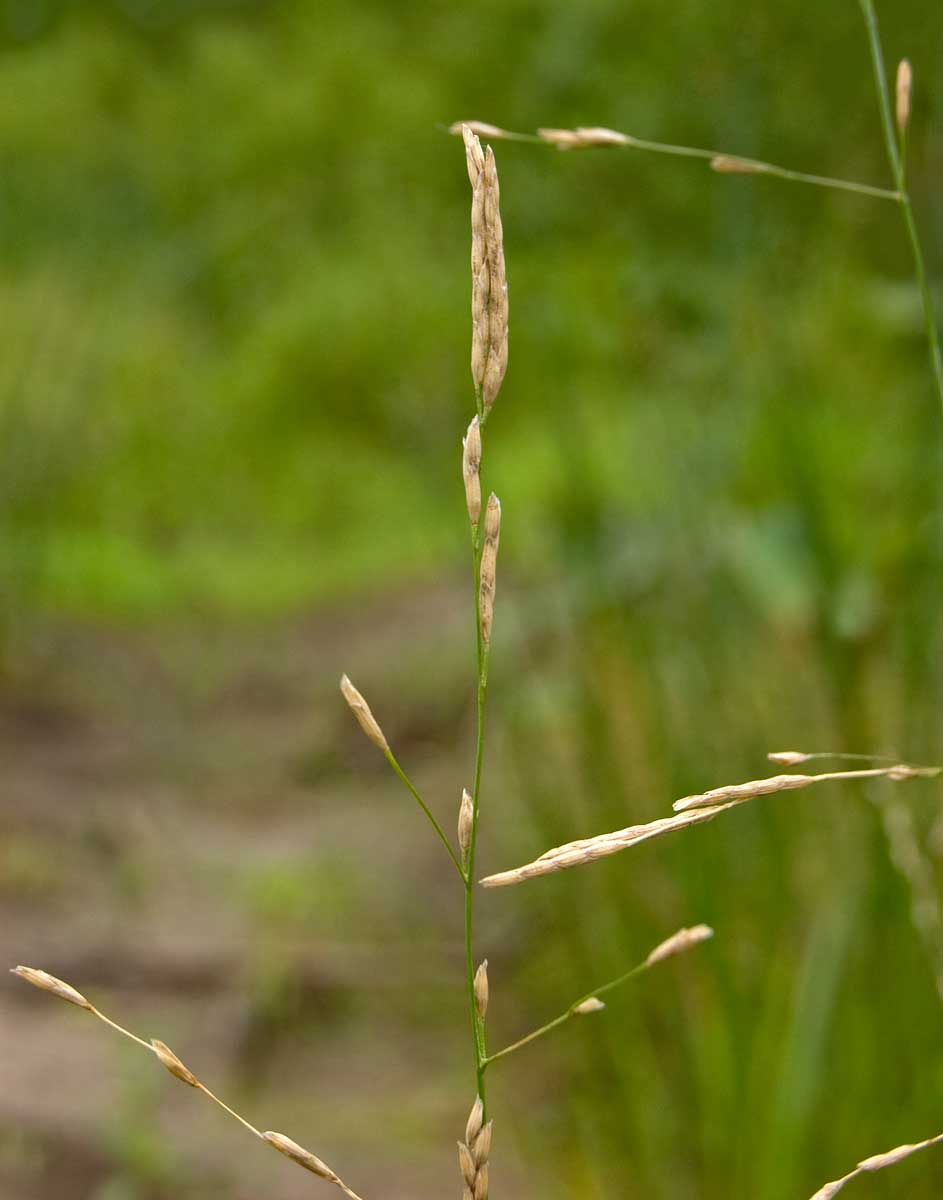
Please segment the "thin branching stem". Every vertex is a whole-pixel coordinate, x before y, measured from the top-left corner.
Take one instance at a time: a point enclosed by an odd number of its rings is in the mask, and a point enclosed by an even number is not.
[[[595,144],[617,149],[624,148],[708,161],[729,160],[738,164],[744,173],[769,175],[781,179],[851,192],[875,198],[898,201],[902,198],[898,191],[855,181],[819,175],[795,170],[761,160],[709,149],[671,144],[636,137],[619,131],[619,140],[604,143],[588,141],[582,146],[558,147],[563,149],[590,148]],[[503,140],[546,146],[554,145],[552,139],[538,135],[502,129],[498,135]]]
[[[466,873],[448,838],[421,795],[399,764],[391,750],[387,749],[384,753],[391,767],[415,799],[426,816],[443,845],[464,883],[467,882]]]
[[[507,1056],[540,1037],[561,1026],[577,1014],[579,1006],[625,983],[649,969],[652,964],[647,959],[618,977],[580,997],[571,1004],[565,1012],[511,1044],[485,1058],[485,1068],[499,1059]]]
[[[906,180],[906,144],[903,134],[899,142],[895,129],[878,22],[873,0],[859,0],[867,30],[884,137],[889,164],[898,189],[896,194],[911,249],[915,273],[921,297],[926,335],[937,396],[943,410],[943,355],[941,351],[939,327],[927,276],[922,246],[914,217]]]

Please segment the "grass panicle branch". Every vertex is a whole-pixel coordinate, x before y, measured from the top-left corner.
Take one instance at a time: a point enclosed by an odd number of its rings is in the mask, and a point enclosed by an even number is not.
[[[284,1135],[272,1131],[262,1132],[210,1091],[164,1042],[154,1038],[149,1042],[129,1031],[104,1014],[72,986],[42,970],[20,965],[11,972],[29,983],[89,1012],[107,1026],[151,1053],[170,1074],[193,1089],[198,1090],[255,1136],[306,1169],[337,1186],[352,1200],[362,1200],[338,1175],[319,1158]]]
[[[682,798],[673,805],[678,815],[571,842],[547,851],[537,859],[518,868],[485,877],[479,882],[486,887],[509,886],[534,878],[594,861],[660,836],[711,820],[721,813],[758,797],[809,786],[815,783],[858,780],[883,777],[895,781],[939,776],[940,767],[917,767],[906,764],[895,764],[889,767],[811,775],[779,775],[745,783],[722,786],[703,793]]]
[[[599,997],[645,972],[655,965],[690,949],[713,936],[714,930],[703,923],[691,928],[682,929],[655,947],[643,961],[628,971],[578,998],[562,1014],[488,1057],[486,1061],[486,1066],[513,1053],[564,1024],[575,1016],[589,1015],[604,1010],[605,1004]]]

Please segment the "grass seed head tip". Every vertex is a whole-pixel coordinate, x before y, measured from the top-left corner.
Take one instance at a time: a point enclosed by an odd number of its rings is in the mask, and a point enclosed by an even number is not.
[[[579,1015],[586,1015],[601,1011],[606,1007],[604,1002],[597,997],[590,997],[574,1007],[573,1012]]]
[[[272,1131],[263,1132],[263,1138],[278,1151],[301,1166],[322,1178],[335,1182],[337,1178],[336,1174],[319,1158],[286,1136]]]
[[[911,108],[912,86],[913,78],[911,64],[907,58],[901,60],[898,66],[896,80],[896,119],[899,132],[904,133],[909,123]]]
[[[770,752],[766,755],[768,760],[779,765],[791,766],[800,764],[810,760],[811,755],[804,752],[792,750],[785,750],[787,751]]]
[[[682,953],[700,943],[713,937],[714,933],[713,929],[705,924],[699,924],[690,928],[683,928],[653,949],[646,959],[646,965],[651,966],[677,954]]]
[[[77,1006],[92,1011],[92,1006],[82,994],[72,986],[43,970],[20,965],[10,971],[39,989],[48,991],[62,999]]]
[[[341,678],[340,688],[345,700],[353,712],[366,735],[375,745],[385,753],[389,751],[389,745],[379,725],[363,697],[351,682],[345,673]]]

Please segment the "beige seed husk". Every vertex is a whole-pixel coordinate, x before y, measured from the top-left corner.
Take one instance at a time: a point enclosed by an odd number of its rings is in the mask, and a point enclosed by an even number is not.
[[[361,727],[371,741],[385,753],[389,752],[389,745],[379,725],[362,695],[354,686],[346,674],[341,677],[340,686],[343,696],[356,717]]]
[[[699,924],[690,928],[683,928],[661,943],[651,951],[646,960],[646,964],[650,966],[683,952],[714,936],[714,930],[706,924]]]
[[[583,1015],[591,1014],[602,1010],[606,1007],[604,1002],[597,997],[590,997],[574,1007],[573,1010],[574,1014]]]
[[[10,971],[39,989],[48,991],[60,998],[79,1007],[89,1010],[94,1008],[84,996],[69,984],[43,970],[25,966],[19,965]]]
[[[576,130],[549,128],[542,127],[537,129],[537,133],[541,139],[555,145],[562,150],[581,148],[587,144],[580,137]]]
[[[474,1200],[487,1200],[489,1185],[489,1168],[487,1163],[484,1163],[478,1170],[473,1191]]]
[[[488,966],[488,960],[484,959],[479,966],[474,977],[474,995],[477,1014],[480,1020],[484,1020],[487,1012],[489,997]]]
[[[777,752],[770,752],[766,755],[768,760],[779,765],[790,766],[797,765],[807,761],[812,757],[804,752],[788,750]]]
[[[911,108],[912,86],[913,78],[911,64],[907,58],[901,60],[898,66],[896,80],[896,119],[899,132],[904,133],[909,123]]]
[[[162,1064],[173,1076],[192,1087],[201,1088],[200,1082],[178,1057],[166,1044],[157,1039],[152,1039],[151,1044],[156,1056]]]
[[[618,131],[603,127],[577,127],[575,132],[580,141],[580,146],[624,146],[630,144],[631,140],[627,135]]]
[[[457,1143],[458,1147],[459,1163],[462,1174],[469,1187],[474,1188],[475,1181],[477,1173],[475,1163],[471,1152],[467,1145],[461,1141]]]
[[[476,415],[469,424],[466,436],[462,441],[463,451],[462,467],[467,509],[472,527],[477,527],[480,518],[482,505],[480,471],[482,444],[480,428],[478,418]]]
[[[474,1142],[472,1149],[473,1158],[479,1169],[487,1163],[490,1155],[492,1137],[493,1121],[489,1121],[481,1130]]]
[[[728,155],[715,155],[710,161],[710,168],[717,173],[739,173],[743,174],[762,173],[762,167],[756,163]]]
[[[484,525],[484,541],[480,564],[480,619],[482,640],[486,647],[490,646],[493,623],[496,580],[496,564],[500,538],[501,514],[501,505],[495,494],[491,493],[486,507]]]
[[[264,1139],[278,1151],[306,1169],[319,1176],[332,1182],[338,1182],[338,1177],[323,1161],[291,1139],[277,1132],[268,1131],[263,1134]]]
[[[472,798],[467,790],[463,790],[458,819],[458,840],[461,853],[463,857],[467,857],[471,844],[474,816]]]
[[[479,1095],[476,1100],[469,1115],[466,1125],[465,1136],[465,1141],[468,1146],[472,1146],[481,1130],[483,1122],[483,1102]]]

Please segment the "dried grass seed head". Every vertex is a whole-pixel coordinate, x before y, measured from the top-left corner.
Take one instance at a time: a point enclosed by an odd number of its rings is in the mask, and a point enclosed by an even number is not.
[[[158,1039],[151,1039],[151,1045],[157,1058],[162,1064],[173,1076],[192,1087],[201,1088],[200,1082],[178,1057],[168,1046]]]
[[[385,753],[389,752],[389,745],[378,723],[374,717],[367,703],[363,697],[351,682],[345,673],[341,678],[340,687],[344,698],[356,717],[363,730],[371,741]]]
[[[460,125],[460,131],[462,135],[465,148],[468,173],[471,185],[474,189],[484,165],[484,155],[479,138],[472,124],[465,123]]]
[[[788,751],[770,752],[766,755],[768,760],[778,765],[791,766],[800,764],[810,760],[812,756],[807,753],[798,751],[786,750]]]
[[[461,1141],[457,1143],[458,1147],[459,1163],[462,1174],[469,1187],[474,1188],[477,1172],[473,1156],[468,1146]]]
[[[479,1169],[487,1163],[490,1155],[492,1140],[493,1121],[489,1121],[480,1131],[471,1148],[476,1165]]]
[[[496,582],[496,564],[500,538],[501,516],[501,505],[496,495],[491,493],[486,507],[484,523],[484,540],[479,569],[480,591],[479,604],[482,640],[486,646],[490,646],[493,623]]]
[[[49,992],[64,1000],[77,1006],[91,1011],[93,1007],[82,994],[69,984],[43,970],[20,965],[10,970],[11,972],[36,987]]]
[[[449,133],[453,135],[464,135],[466,129],[479,137],[501,139],[508,136],[507,131],[502,128],[487,122],[475,120],[454,122],[449,128]]]
[[[472,1146],[482,1128],[484,1111],[483,1101],[479,1095],[476,1100],[469,1115],[466,1125],[465,1136],[465,1141],[468,1146]]]

